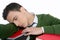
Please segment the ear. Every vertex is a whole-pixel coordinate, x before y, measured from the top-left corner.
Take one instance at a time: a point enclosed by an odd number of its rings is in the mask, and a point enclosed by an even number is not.
[[[21,7],[20,10],[21,12],[25,12],[27,10],[23,7]]]

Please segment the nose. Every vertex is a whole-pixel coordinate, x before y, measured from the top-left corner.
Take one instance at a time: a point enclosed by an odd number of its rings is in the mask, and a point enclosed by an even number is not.
[[[17,26],[18,26],[18,23],[16,22],[13,23]]]
[[[19,24],[15,23],[16,26],[19,26],[17,25]]]

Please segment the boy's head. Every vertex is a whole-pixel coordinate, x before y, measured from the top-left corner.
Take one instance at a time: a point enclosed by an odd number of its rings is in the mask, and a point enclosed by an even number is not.
[[[20,9],[22,6],[16,3],[9,3],[11,4],[7,5],[3,12],[3,17],[6,21],[8,15],[10,11],[20,11]]]
[[[6,21],[7,20],[12,23],[16,24],[16,26],[21,26],[26,27],[28,24],[28,22],[25,12],[27,12],[22,6],[17,3],[10,3],[10,4],[6,6],[6,7],[3,11],[3,17]]]

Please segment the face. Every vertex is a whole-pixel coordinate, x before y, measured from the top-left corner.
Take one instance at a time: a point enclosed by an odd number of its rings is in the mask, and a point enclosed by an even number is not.
[[[27,27],[28,23],[28,21],[26,15],[21,11],[11,11],[8,13],[7,20],[12,23],[13,23],[17,26],[23,27]]]

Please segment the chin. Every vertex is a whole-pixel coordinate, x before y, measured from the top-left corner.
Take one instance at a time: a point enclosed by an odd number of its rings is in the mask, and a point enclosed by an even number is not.
[[[27,26],[24,26],[25,29]]]
[[[28,26],[25,25],[22,27],[26,28]]]

